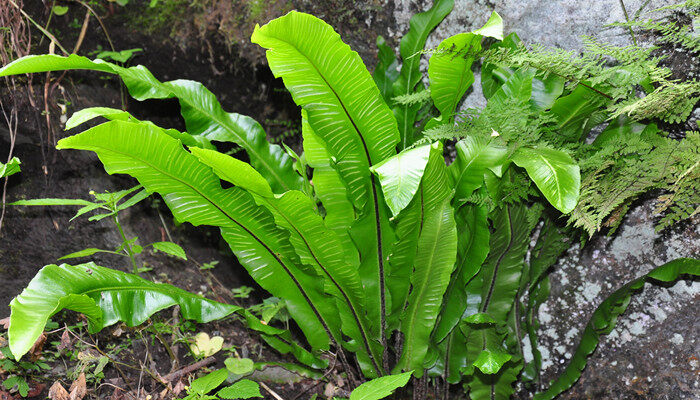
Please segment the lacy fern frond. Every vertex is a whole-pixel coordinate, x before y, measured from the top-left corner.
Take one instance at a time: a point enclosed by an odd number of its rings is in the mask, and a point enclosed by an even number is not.
[[[687,1],[677,4],[670,5],[651,10],[651,12],[656,12],[670,10],[676,10],[683,9],[688,12],[692,15],[698,15],[700,12],[700,0],[687,0]]]
[[[653,189],[664,187],[667,180],[673,174],[675,162],[673,155],[680,142],[665,138],[654,132],[648,131],[640,134],[631,132],[618,135],[601,145],[580,146],[578,156],[582,177],[580,201],[569,217],[569,223],[575,227],[581,228],[591,235],[605,227],[615,229],[621,222],[630,202],[640,195]]]
[[[674,22],[662,22],[649,19],[647,20],[633,20],[626,22],[620,22],[611,24],[608,26],[615,26],[631,28],[637,28],[641,30],[655,32],[660,36],[656,39],[660,42],[677,45],[696,53],[700,52],[700,37],[694,35],[691,31],[691,27],[685,25],[681,25]]]
[[[611,115],[611,119],[623,115],[627,115],[636,120],[651,119],[657,119],[672,123],[681,123],[688,119],[700,97],[700,82],[693,80],[686,82],[679,83],[673,82],[663,82],[650,94],[642,98],[634,98],[610,107]]]
[[[679,141],[671,153],[673,173],[669,175],[668,183],[670,183],[669,192],[659,197],[656,212],[663,214],[655,229],[659,231],[682,220],[694,217],[700,213],[700,132],[687,132],[685,140]]]
[[[533,45],[531,49],[521,46],[514,49],[508,48],[498,48],[487,51],[485,59],[491,63],[512,68],[529,67],[535,68],[546,73],[561,76],[568,80],[570,85],[582,84],[597,92],[607,104],[608,118],[613,119],[625,114],[635,120],[658,119],[671,123],[681,122],[687,119],[700,97],[700,83],[693,81],[680,82],[671,78],[671,70],[659,64],[664,58],[653,56],[654,47],[644,48],[637,46],[626,46],[622,47],[606,44],[589,37],[583,37],[586,51],[581,55],[577,55],[572,51],[548,48],[540,45]],[[642,87],[646,88],[648,93],[642,97],[637,94]]]
[[[429,89],[427,89],[422,91],[401,95],[392,98],[392,99],[396,105],[400,105],[409,106],[418,104],[421,105],[425,104],[431,101],[431,93]]]
[[[636,86],[646,80],[653,82],[663,81],[670,76],[670,70],[659,65],[661,57],[651,57],[651,49],[645,49],[634,46],[619,47],[600,43],[589,37],[585,38],[586,50],[581,56],[574,52],[555,48],[550,48],[537,44],[528,49],[524,45],[514,49],[508,48],[497,48],[486,52],[485,59],[491,63],[512,68],[531,67],[547,73],[563,77],[574,84],[583,84],[592,88],[603,97],[614,103],[636,95]]]
[[[423,137],[419,139],[414,143],[413,147],[428,143],[431,143],[437,141],[447,141],[464,137],[464,131],[462,128],[449,124],[442,124],[423,131]]]
[[[474,204],[478,206],[486,206],[490,212],[495,208],[495,204],[493,200],[485,190],[477,190],[471,195],[467,198],[466,202],[469,203]]]

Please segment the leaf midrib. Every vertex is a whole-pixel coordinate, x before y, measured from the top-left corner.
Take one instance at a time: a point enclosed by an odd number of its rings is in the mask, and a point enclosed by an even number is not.
[[[491,280],[488,291],[481,308],[481,312],[483,313],[487,312],[496,283],[500,266],[504,258],[509,251],[512,247],[514,243],[514,235],[515,235],[512,221],[511,210],[507,204],[504,209],[507,215],[508,227],[509,239],[507,247],[504,250],[499,256],[495,264]]]
[[[417,296],[416,299],[423,299],[426,291],[428,281],[429,281],[431,273],[434,270],[435,258],[437,254],[436,250],[440,241],[440,232],[442,232],[445,222],[443,214],[445,205],[443,205],[440,211],[440,215],[436,233],[433,242],[430,247],[431,248],[427,271],[424,275],[424,278],[421,283],[421,287]],[[416,306],[413,312],[409,314],[409,324],[407,325],[410,329],[410,334],[406,336],[410,338],[414,337],[417,329],[415,329],[415,322],[420,307]],[[406,340],[407,345],[406,356],[407,361],[410,360],[413,347],[410,345],[414,342],[411,340]],[[413,304],[422,304],[425,302],[413,302]]]
[[[557,190],[556,189],[557,198],[557,202],[559,206],[563,207],[562,198],[562,186],[559,177],[555,168],[546,158],[539,153],[536,153],[538,157],[542,159],[542,160],[547,166],[551,170],[555,183]]]
[[[299,236],[302,240],[312,256],[315,262],[323,271],[337,289],[342,295],[349,309],[351,310],[353,318],[359,329],[362,335],[363,344],[366,352],[367,352],[378,375],[382,377],[382,372],[377,363],[371,348],[364,324],[360,320],[359,315],[355,307],[354,303],[350,300],[349,296],[334,277],[330,274],[325,266],[321,262],[315,253],[305,235],[299,230],[294,222],[288,218],[286,214],[280,211],[274,202],[267,198],[264,198],[267,204],[274,208],[289,224]]]
[[[319,321],[323,326],[329,338],[333,338],[327,324],[314,304],[296,277],[276,253],[269,248],[260,238],[230,215],[222,208],[207,196],[184,180],[180,179],[165,171],[155,166],[151,163],[139,157],[113,149],[98,145],[93,145],[92,147],[119,154],[127,158],[131,158],[139,161],[153,169],[188,187],[194,192],[202,197],[230,220],[236,224],[244,230],[262,246],[278,263],[292,280],[312,310]]]
[[[283,187],[286,191],[290,189],[286,184],[271,166],[266,161],[263,157],[244,140],[241,137],[236,131],[230,128],[218,118],[198,107],[197,107],[190,102],[182,98],[177,96],[171,88],[167,86],[167,82],[161,82],[157,80],[159,86],[169,92],[170,95],[188,104],[192,108],[205,115],[231,133],[239,140],[238,144],[245,148],[248,153],[252,153],[255,157],[254,158],[262,163],[265,167]],[[122,76],[123,75],[116,70],[112,69],[112,73],[116,75]],[[141,82],[145,82],[150,85],[151,84],[143,80],[138,80]],[[222,109],[222,112],[226,113],[226,111]],[[106,64],[111,66],[111,63]]]
[[[373,205],[377,242],[377,253],[379,272],[380,310],[381,327],[380,330],[380,341],[386,352],[386,319],[384,263],[382,238],[378,198],[374,176],[369,172],[369,178],[372,189]],[[277,38],[286,43],[300,54],[316,72],[336,99],[354,129],[362,144],[369,168],[373,165],[370,153],[364,138],[352,117],[338,94],[313,61],[293,43],[292,43],[281,38]],[[388,361],[384,360],[385,364]]]

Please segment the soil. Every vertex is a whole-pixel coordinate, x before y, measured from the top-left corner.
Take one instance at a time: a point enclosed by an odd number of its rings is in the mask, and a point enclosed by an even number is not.
[[[54,150],[57,139],[76,133],[85,127],[64,133],[61,117],[90,106],[121,107],[123,89],[117,79],[92,72],[74,71],[64,76],[48,100],[50,126],[42,112],[45,76],[34,76],[29,87],[22,78],[18,91],[12,92],[3,87],[0,92],[4,106],[16,102],[20,119],[14,155],[22,160],[22,172],[10,177],[7,188],[7,201],[50,197],[91,199],[89,192],[117,191],[134,186],[136,181],[126,176],[107,176],[97,157],[89,152]],[[215,93],[225,109],[249,115],[260,121],[273,140],[286,138],[287,144],[299,151],[299,139],[289,132],[299,125],[299,111],[282,85],[264,66],[255,64],[226,49],[226,43],[215,37],[208,41],[209,48],[202,49],[192,40],[193,47],[184,47],[169,39],[137,32],[129,24],[125,9],[113,6],[114,14],[107,8],[98,10],[117,50],[141,47],[144,51],[133,59],[132,64],[145,63],[160,80],[197,79]],[[119,215],[128,237],[138,237],[141,244],[171,239],[185,249],[188,261],[148,251],[138,256],[143,265],[152,269],[143,278],[169,283],[220,301],[248,306],[260,303],[267,296],[237,262],[216,230],[175,224],[169,212],[158,198],[149,198]],[[89,247],[115,249],[122,241],[110,218],[90,223],[86,215],[69,222],[77,207],[16,207],[8,206],[5,212],[0,241],[0,283],[0,320],[10,315],[9,303],[44,265],[58,263],[58,257]],[[91,344],[99,343],[99,349],[124,348],[116,358],[123,365],[120,372],[112,362],[105,369],[105,377],[101,385],[88,385],[88,398],[132,398],[114,387],[120,388],[155,397],[165,386],[145,375],[141,365],[164,376],[170,371],[173,360],[148,330],[160,323],[174,325],[169,309],[157,315],[136,330],[120,325],[106,329],[94,336],[86,334],[84,317],[65,311],[53,317],[60,327],[69,326],[81,340]],[[235,348],[240,356],[267,362],[289,362],[293,360],[270,350],[235,317],[201,326],[191,325],[190,337],[199,330],[224,337],[224,347]],[[65,329],[61,328],[49,336],[44,350],[56,354],[48,360],[50,370],[43,374],[32,374],[31,394],[38,398],[46,398],[50,386],[58,379],[67,389],[73,381],[66,374],[76,367],[76,353],[96,351],[78,341],[58,355],[56,348]],[[184,130],[177,102],[172,100],[139,102],[125,96],[127,109],[138,118],[150,120],[161,126]],[[287,399],[293,398],[303,390],[307,396],[324,388],[322,384],[297,376],[295,385],[267,382],[270,390]],[[71,48],[80,30],[70,26],[72,16],[83,17],[84,13],[71,9],[71,18],[54,18],[51,27],[64,46]],[[79,53],[87,55],[109,46],[101,29],[93,17]],[[99,265],[130,272],[129,259],[114,255],[97,253],[89,259]],[[46,21],[46,8],[39,2],[26,2],[25,11],[40,21]],[[176,364],[181,368],[195,361],[183,345],[174,345],[167,334],[166,343],[180,349]],[[6,158],[10,146],[7,125],[0,126],[0,159]],[[248,298],[232,298],[231,289],[246,286],[254,289]],[[208,368],[223,367],[224,352],[220,352]],[[219,262],[214,269],[203,271],[197,266],[214,261]],[[48,52],[45,42],[31,51],[36,54]],[[0,399],[17,397],[0,388]],[[191,379],[204,368],[184,376],[184,384]],[[211,58],[210,51],[228,56]],[[7,374],[0,369],[0,382]],[[51,73],[52,82],[61,75]],[[58,104],[67,104],[64,112]],[[88,259],[76,259],[74,264]],[[268,373],[277,374],[273,368]]]

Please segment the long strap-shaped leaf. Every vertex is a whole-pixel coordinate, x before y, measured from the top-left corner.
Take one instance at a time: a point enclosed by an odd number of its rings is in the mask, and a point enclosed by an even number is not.
[[[180,142],[168,136],[154,126],[118,121],[111,121],[93,128],[78,135],[62,139],[56,147],[88,150],[96,152],[109,174],[124,173],[134,176],[148,191],[161,194],[177,220],[198,225],[208,225],[220,227],[224,238],[229,244],[241,263],[261,286],[274,295],[286,300],[290,312],[314,348],[327,348],[334,329],[337,310],[322,292],[322,283],[312,271],[299,267],[295,254],[284,231],[275,226],[273,217],[262,208],[256,205],[252,197],[240,188],[221,189],[219,180],[208,167],[200,163],[197,158],[183,149]]]
[[[26,56],[11,63],[0,69],[0,76],[50,71],[83,69],[100,71],[116,74],[122,78],[130,93],[137,100],[170,98],[175,96],[179,100],[183,117],[186,123],[188,132],[193,135],[201,135],[210,140],[234,142],[244,148],[248,154],[253,165],[265,176],[276,191],[281,191],[300,188],[302,180],[292,169],[292,160],[279,146],[269,144],[266,140],[266,135],[261,126],[252,118],[238,114],[225,112],[214,95],[202,83],[186,80],[177,80],[163,83],[159,81],[142,65],[126,68],[99,59],[92,61],[85,57],[73,54],[66,57],[51,55]]]
[[[512,307],[515,296],[518,290],[521,275],[529,242],[529,236],[531,229],[528,223],[526,214],[527,210],[525,206],[521,204],[506,205],[495,211],[494,224],[494,232],[491,237],[490,252],[488,257],[482,268],[483,283],[481,291],[481,299],[480,312],[489,314],[497,321],[505,321],[508,314]]]
[[[453,329],[443,341],[435,346],[436,356],[436,362],[430,370],[430,376],[441,376],[446,383],[453,384],[459,383],[462,379],[462,372],[467,366],[467,347],[466,338],[460,329]],[[445,385],[445,391],[449,391],[449,385]]]
[[[468,283],[479,271],[489,252],[489,242],[490,234],[487,219],[487,211],[485,206],[468,205],[461,208],[455,216],[457,222],[458,242],[458,254],[456,267],[445,295],[439,321],[433,334],[433,340],[437,343],[441,342],[447,335],[460,321],[467,307],[467,295],[465,290]]]
[[[352,244],[349,233],[350,228],[355,219],[355,210],[348,197],[347,189],[334,166],[334,162],[328,152],[326,144],[315,133],[308,122],[308,117],[306,111],[302,109],[302,128],[304,155],[308,164],[313,170],[313,187],[315,195],[321,202],[325,211],[324,221],[327,227],[336,232],[347,243]]]
[[[109,120],[114,120],[127,121],[152,125],[156,125],[149,121],[141,121],[137,119],[127,111],[105,107],[90,107],[75,112],[66,122],[65,129],[69,130],[98,117],[102,117]],[[163,132],[176,139],[180,140],[184,145],[189,146],[201,147],[211,149],[216,149],[206,137],[195,135],[195,136],[173,129],[164,129]]]
[[[423,373],[423,364],[428,351],[431,334],[436,323],[441,306],[444,293],[448,286],[455,264],[457,253],[457,232],[453,209],[450,203],[452,191],[450,189],[441,146],[437,149],[433,149],[422,183],[422,193],[425,212],[416,249],[413,273],[411,277],[411,292],[408,299],[408,304],[401,321],[401,330],[404,335],[403,351],[395,369],[414,370],[414,374],[419,378]]]
[[[281,77],[297,104],[306,110],[311,128],[325,143],[330,154],[335,157],[337,170],[348,188],[349,198],[362,216],[353,229],[353,236],[360,250],[361,260],[360,271],[366,293],[369,319],[380,320],[382,328],[376,337],[386,346],[385,330],[386,312],[384,258],[392,239],[380,191],[368,168],[393,155],[399,138],[395,120],[360,57],[345,44],[331,26],[311,15],[295,12],[291,12],[261,27],[256,26],[251,40],[267,49],[268,63],[275,76]]]
[[[419,187],[418,191],[409,205],[401,212],[396,221],[395,234],[396,238],[392,245],[388,260],[388,266],[386,286],[390,294],[391,303],[389,307],[387,319],[389,330],[386,335],[390,335],[398,327],[405,307],[410,288],[410,283],[415,257],[415,252],[424,217],[424,213],[422,189]]]
[[[468,305],[466,286],[478,272],[489,251],[489,233],[487,217],[487,210],[485,206],[469,205],[459,209],[455,215],[458,237],[458,253],[456,267],[444,296],[443,303],[438,322],[430,340],[436,344],[437,358],[436,364],[429,372],[442,376],[447,383],[455,384],[461,380],[461,370],[466,367],[467,357],[466,339],[462,331],[456,327],[463,318]]]
[[[271,21],[263,27],[256,27],[251,40],[267,49],[267,58],[274,76],[281,77],[296,102],[307,111],[309,123],[314,131],[327,145],[330,152],[337,160],[337,166],[350,191],[350,198],[359,210],[364,210],[365,202],[371,202],[371,195],[369,167],[396,153],[395,146],[399,139],[394,118],[358,54],[349,48],[331,26],[311,15],[295,12]]]
[[[545,302],[549,295],[549,279],[546,272],[571,245],[570,240],[565,230],[556,224],[552,218],[546,216],[535,245],[531,251],[530,260],[527,279],[523,279],[527,287],[527,304],[524,319],[524,324],[531,347],[533,360],[527,364],[524,370],[530,374],[529,378],[539,381],[539,376],[542,358],[541,353],[537,347],[537,332],[539,328],[538,314],[539,306]]]
[[[474,75],[471,69],[473,61],[481,55],[481,41],[484,36],[492,37],[498,40],[503,40],[503,22],[501,17],[494,11],[485,26],[473,32],[457,34],[442,41],[429,61],[428,71],[430,82],[431,96],[436,107],[440,112],[440,122],[444,123],[452,120],[458,104],[467,90],[474,81]]]
[[[180,308],[183,317],[203,323],[222,318],[234,312],[241,311],[240,307],[212,301],[167,284],[154,283],[133,275],[87,263],[73,266],[67,264],[46,266],[40,270],[24,291],[10,303],[11,311],[10,324],[8,332],[10,349],[17,360],[27,353],[43,330],[48,318],[64,308],[83,313],[87,316],[90,332],[96,332],[121,320],[130,326],[139,325],[155,312],[177,304]]]
[[[377,348],[378,344],[370,339],[369,334],[371,324],[364,313],[364,294],[356,263],[357,255],[348,257],[346,250],[336,234],[327,228],[322,219],[315,211],[310,198],[300,191],[289,191],[280,196],[274,196],[264,180],[251,166],[230,156],[210,150],[193,148],[191,150],[200,161],[212,168],[218,177],[245,189],[254,194],[257,202],[268,209],[274,217],[277,224],[290,232],[290,241],[303,263],[313,266],[318,275],[325,278],[326,291],[336,297],[343,330],[354,342],[351,350],[357,352],[360,363],[369,376],[378,376],[381,371],[378,362],[381,358],[381,349]]]
[[[400,53],[402,60],[401,72],[393,87],[393,96],[399,96],[414,93],[422,77],[420,70],[421,52],[425,46],[427,38],[431,31],[451,12],[454,5],[454,0],[435,0],[429,10],[414,15],[409,22],[410,29],[400,42]],[[394,110],[401,137],[400,149],[405,149],[414,142],[414,125],[419,106],[413,105],[397,105]]]
[[[586,365],[588,356],[590,356],[597,346],[600,340],[600,336],[609,334],[614,328],[618,317],[625,312],[633,294],[643,289],[645,282],[674,282],[685,275],[696,277],[700,276],[700,260],[686,258],[682,258],[667,263],[656,268],[639,278],[628,283],[616,291],[603,301],[594,312],[585,329],[575,353],[566,369],[550,386],[546,391],[535,395],[536,400],[552,399],[561,393],[569,389],[579,378]]]
[[[524,168],[548,201],[556,208],[563,213],[570,213],[575,207],[579,198],[581,182],[579,167],[568,154],[560,150],[545,148],[533,148],[521,147],[513,154],[512,159],[515,164]]]
[[[393,48],[386,44],[385,39],[380,35],[379,35],[376,42],[378,51],[377,54],[378,61],[372,74],[373,77],[383,97],[388,104],[390,104],[393,97],[393,83],[397,80],[400,73],[398,67],[399,63]]]

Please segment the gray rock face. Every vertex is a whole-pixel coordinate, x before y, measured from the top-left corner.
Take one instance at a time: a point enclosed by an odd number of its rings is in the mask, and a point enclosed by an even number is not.
[[[593,36],[607,43],[623,46],[632,44],[632,39],[628,31],[622,28],[604,28],[608,24],[625,21],[625,15],[620,0],[594,0],[590,1],[568,0],[455,0],[454,10],[430,36],[427,43],[427,48],[436,48],[444,38],[463,32],[468,32],[479,28],[487,21],[492,11],[498,12],[504,20],[504,29],[505,33],[516,32],[526,44],[535,44],[579,51],[583,49],[583,36]],[[414,1],[404,0],[397,1],[387,0],[394,5],[394,15],[398,38],[407,31],[411,16],[420,11],[429,9],[432,2],[427,0]],[[624,0],[624,4],[630,19],[637,15],[644,16],[651,11],[678,2],[671,0]],[[462,108],[482,108],[486,102],[480,90],[480,77],[477,71],[475,75],[474,91],[465,98]],[[654,17],[668,15],[669,11],[655,12]],[[427,57],[423,56],[423,70],[427,72]]]
[[[646,398],[661,398],[688,399],[700,397],[700,387],[697,381],[699,342],[700,325],[697,321],[700,309],[700,281],[680,281],[669,287],[647,284],[643,291],[634,296],[626,313],[621,316],[616,327],[607,337],[603,337],[597,350],[591,358],[579,384],[562,397],[571,399],[597,397],[602,398],[630,398],[636,395]],[[550,277],[552,285],[551,296],[540,310],[540,349],[543,355],[543,382],[547,382],[561,373],[571,357],[590,316],[601,301],[624,284],[650,271],[653,267],[680,257],[700,257],[700,226],[696,223],[684,223],[663,234],[654,231],[653,201],[647,201],[634,208],[627,216],[624,224],[614,237],[596,237],[582,249],[577,244],[559,261]]]

